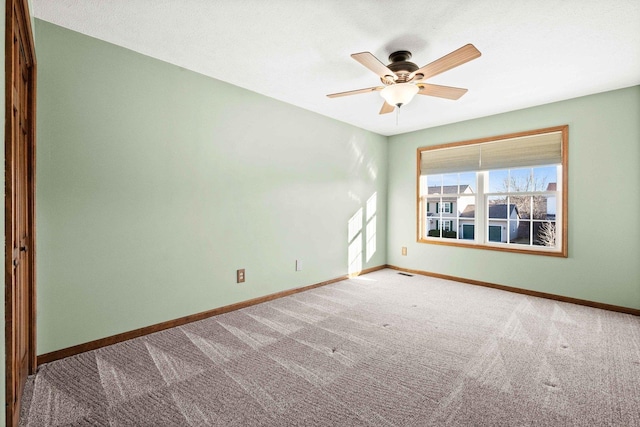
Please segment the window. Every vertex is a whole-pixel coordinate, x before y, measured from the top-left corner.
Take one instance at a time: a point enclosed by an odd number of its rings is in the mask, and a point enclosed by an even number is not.
[[[438,206],[439,204],[440,209],[437,209],[438,212],[438,210],[442,213],[452,213],[453,207],[453,203],[449,202],[442,202],[444,203],[439,203],[435,204]]]
[[[424,243],[456,245],[479,248],[560,256],[567,256],[567,160],[568,126],[557,127],[476,140],[418,148],[418,241]]]

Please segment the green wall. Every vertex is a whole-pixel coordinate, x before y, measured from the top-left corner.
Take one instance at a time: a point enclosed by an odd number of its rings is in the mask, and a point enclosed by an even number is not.
[[[640,86],[390,137],[377,135],[36,19],[35,31],[39,65],[37,229],[38,247],[38,354],[283,290],[327,280],[347,273],[347,221],[376,193],[377,252],[363,255],[363,268],[388,264],[640,309],[640,224],[633,218],[640,209],[640,120]],[[565,259],[416,243],[415,159],[417,147],[559,125],[569,124],[569,257]],[[235,269],[246,268],[247,283],[235,284]],[[303,271],[295,272],[295,259],[302,259]],[[401,246],[408,246],[408,256],[401,256]]]
[[[640,86],[618,90],[395,136],[389,138],[388,233],[387,261],[391,265],[466,278],[615,305],[640,309],[640,222],[638,218],[640,207]],[[416,243],[416,148],[424,146],[459,141],[559,125],[569,124],[568,259]],[[408,256],[401,256],[401,246],[408,247]]]
[[[347,223],[372,195],[377,194],[377,251],[370,257],[363,253],[363,269],[386,264],[387,138],[139,54],[36,19],[35,33],[38,58],[38,157],[37,210],[38,350],[39,354],[280,291],[338,277],[347,274]],[[246,268],[246,284],[235,284],[235,275],[238,268]],[[303,270],[295,272],[295,259],[302,260]]]

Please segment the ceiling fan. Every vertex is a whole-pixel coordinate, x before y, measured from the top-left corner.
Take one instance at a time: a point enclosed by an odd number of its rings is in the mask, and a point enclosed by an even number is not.
[[[385,114],[394,111],[395,107],[400,107],[410,102],[416,94],[432,96],[456,100],[466,93],[467,89],[425,83],[425,80],[463,64],[479,57],[481,53],[470,43],[420,68],[409,60],[412,56],[411,52],[403,50],[391,53],[389,57],[390,64],[385,65],[369,52],[353,53],[351,57],[379,76],[383,86],[379,86],[326,95],[330,98],[333,98],[371,92],[380,91],[382,96],[385,100],[379,114]]]

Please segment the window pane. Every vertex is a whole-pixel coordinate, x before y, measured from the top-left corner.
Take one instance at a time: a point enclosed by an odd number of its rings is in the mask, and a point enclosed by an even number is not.
[[[427,217],[438,217],[440,216],[438,211],[440,203],[440,197],[430,197],[426,198],[426,206],[425,208]]]
[[[534,222],[534,244],[539,246],[556,247],[556,221],[546,221],[544,222]]]
[[[517,192],[534,191],[536,190],[535,185],[532,178],[532,168],[526,168],[524,169],[510,169],[509,180],[509,192]],[[543,189],[537,189],[541,191]]]
[[[446,174],[444,175],[443,176],[443,185],[447,187],[449,187],[449,191],[446,192],[450,193],[457,193],[458,191],[457,187],[458,185],[458,174]]]
[[[540,187],[544,187],[540,191],[556,191],[557,175],[557,165],[552,165],[554,166],[537,167],[533,169],[534,179]]]
[[[429,217],[426,222],[427,227],[427,236],[432,237],[441,237],[441,234],[439,226],[439,219],[433,217]]]
[[[490,170],[489,173],[489,193],[507,192],[507,185],[509,177],[509,170]]]
[[[476,173],[471,172],[469,173],[461,173],[459,176],[460,193],[477,193],[476,188]]]
[[[512,208],[513,210],[514,205],[517,210],[517,214],[520,218],[525,219],[530,219],[532,210],[532,196],[510,196],[509,199]]]
[[[541,196],[533,196],[533,204],[534,208],[533,213],[533,219],[545,220],[550,219],[555,219],[555,197]],[[553,214],[549,214],[550,200],[553,210]]]
[[[457,205],[454,209],[458,215],[462,218],[475,218],[475,205],[476,201],[474,196],[462,196],[457,199]]]
[[[507,206],[506,201],[507,201],[506,197],[496,196],[490,196],[488,199],[488,217],[490,218],[507,219]]]
[[[547,219],[551,220],[555,220],[556,218],[556,197],[554,196],[548,196],[547,199]]]
[[[436,175],[428,175],[427,178],[427,185],[429,190],[429,194],[439,194],[440,192],[440,188],[442,185],[442,177],[441,173]]]
[[[495,224],[496,223],[490,222],[489,221],[488,232],[488,240],[491,242],[502,242],[503,240],[503,226]],[[506,234],[504,238],[506,239]]]
[[[455,230],[454,221],[452,220],[444,220],[441,222],[442,236],[442,237],[450,239],[457,239],[457,233]]]
[[[461,238],[467,240],[474,240],[475,236],[475,226],[473,223],[463,222],[461,226],[462,230],[462,233]]]
[[[531,222],[527,220],[511,220],[510,223],[510,243],[527,245],[531,245],[530,238],[531,234],[530,233]]]

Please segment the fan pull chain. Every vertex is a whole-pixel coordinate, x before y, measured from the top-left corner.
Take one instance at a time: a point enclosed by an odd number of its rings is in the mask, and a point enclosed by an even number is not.
[[[396,126],[398,126],[399,118],[400,107],[398,106],[396,109]]]

